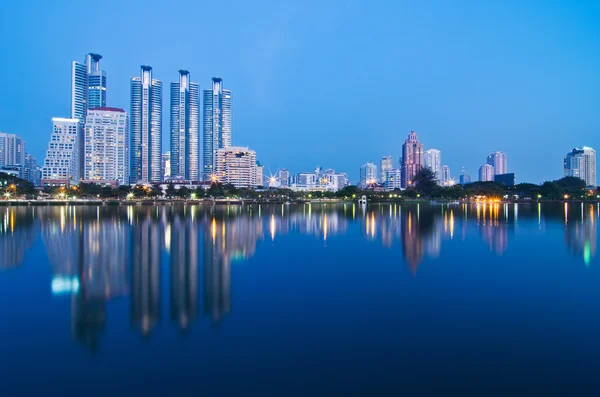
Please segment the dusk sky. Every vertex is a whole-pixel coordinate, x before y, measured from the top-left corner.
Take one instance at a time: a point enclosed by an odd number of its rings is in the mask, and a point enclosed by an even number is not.
[[[26,1],[4,0],[0,6],[0,131],[24,136],[29,149],[42,164],[51,131],[51,117],[70,117],[70,61],[82,61],[88,51],[104,55],[100,66],[108,73],[107,105],[130,110],[129,77],[139,75],[140,64],[152,65],[155,78],[164,81],[163,114],[163,150],[168,150],[169,110],[169,82],[177,80],[178,69],[187,69],[204,90],[215,75],[223,78],[225,88],[233,91],[233,145],[254,148],[267,174],[286,167],[293,173],[313,170],[318,165],[348,173],[352,183],[357,181],[360,164],[392,154],[396,166],[403,141],[413,129],[427,148],[442,150],[442,163],[450,166],[452,176],[458,178],[462,165],[477,180],[477,170],[491,151],[506,151],[509,172],[516,172],[517,182],[562,178],[562,158],[570,148],[586,145],[600,151],[600,2],[583,1],[152,1],[109,0],[95,3],[64,1]]]

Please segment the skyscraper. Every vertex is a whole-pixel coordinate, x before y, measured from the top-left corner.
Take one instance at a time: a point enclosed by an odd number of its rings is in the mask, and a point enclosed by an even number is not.
[[[80,119],[53,118],[53,131],[49,143],[42,171],[42,185],[47,186],[78,184],[80,177],[80,163],[79,165],[80,156],[79,151],[81,146],[79,142],[80,136]]]
[[[425,167],[430,168],[434,173],[439,184],[444,184],[442,183],[441,166],[441,152],[436,149],[430,149],[425,152],[424,159],[424,163]]]
[[[25,141],[19,136],[15,134],[9,134],[0,132],[0,168],[5,167],[21,165],[24,165],[26,152]]]
[[[442,165],[440,169],[440,181],[442,186],[450,186],[454,184],[454,182],[451,177],[450,172],[449,166],[447,165]]]
[[[279,180],[281,188],[285,187],[289,187],[290,179],[290,172],[286,169],[282,169],[278,171],[278,175],[277,177]]]
[[[460,184],[463,185],[467,184],[471,182],[471,178],[469,174],[466,171],[464,167],[463,167],[461,171],[460,180]]]
[[[141,77],[131,77],[131,107],[130,122],[131,144],[130,179],[131,183],[139,183],[160,182],[162,174],[161,168],[162,140],[162,82],[152,78],[152,67],[141,65]]]
[[[83,179],[90,181],[117,181],[121,185],[129,184],[129,162],[130,158],[129,149],[129,130],[127,113],[123,109],[104,107],[98,107],[89,110],[85,125],[85,172]]]
[[[479,168],[479,181],[484,182],[494,181],[494,175],[495,175],[493,166],[487,163],[486,163]]]
[[[170,142],[171,144],[170,157],[171,176],[177,176],[185,178],[187,180],[196,181],[200,180],[199,171],[200,160],[199,155],[199,113],[200,109],[199,88],[198,84],[190,81],[190,73],[186,70],[179,70],[179,82],[171,82],[171,90],[170,107],[171,111],[170,128]]]
[[[229,148],[232,144],[232,92],[228,90],[223,89],[222,79],[216,77],[212,79],[212,90],[204,90],[203,99],[203,167],[202,171],[203,175],[203,179],[209,179],[215,170],[215,155],[217,150],[221,148]]]
[[[391,156],[385,156],[381,158],[380,167],[380,182],[385,184],[387,172],[393,168],[393,160]]]
[[[401,171],[398,169],[392,169],[387,171],[385,185],[386,189],[391,190],[400,189],[401,187]]]
[[[377,166],[373,163],[369,162],[362,165],[360,169],[360,186],[365,187],[372,185],[377,182]]]
[[[487,157],[487,164],[494,166],[494,175],[507,174],[507,161],[506,154],[502,152],[498,151],[494,152]]]
[[[401,179],[403,188],[411,187],[415,175],[423,167],[423,144],[418,141],[417,134],[412,130],[402,147],[402,175]]]
[[[90,53],[86,56],[88,79],[87,109],[92,109],[106,106],[106,97],[107,89],[106,72],[99,69],[99,62],[102,57],[100,54]]]
[[[229,147],[218,149],[215,154],[215,163],[216,165],[215,174],[218,181],[225,184],[233,184],[236,188],[247,187],[253,187],[257,186],[257,175],[256,152],[245,147]]]
[[[587,186],[592,187],[596,187],[596,151],[589,147],[585,147],[579,148],[574,148],[572,151],[568,152],[564,159],[564,177],[576,177],[584,180]]]

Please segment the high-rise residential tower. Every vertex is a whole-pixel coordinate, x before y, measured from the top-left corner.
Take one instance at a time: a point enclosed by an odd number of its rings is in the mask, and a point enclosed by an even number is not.
[[[100,69],[99,62],[102,57],[100,54],[90,53],[86,57],[86,62],[88,77],[87,109],[92,109],[100,107],[106,107],[107,80],[105,71]]]
[[[162,143],[162,82],[152,78],[152,67],[141,65],[141,77],[131,77],[131,97],[130,130],[131,138],[130,183],[140,183],[160,182],[162,175],[161,167]]]
[[[507,174],[507,161],[506,154],[502,152],[498,151],[494,152],[487,157],[487,164],[494,166],[494,175]]]
[[[15,134],[9,134],[0,132],[0,168],[5,167],[23,165],[25,164],[25,158],[26,152],[25,141],[19,136]]]
[[[129,148],[129,130],[127,113],[123,109],[104,107],[99,107],[89,110],[85,125],[85,172],[83,178],[88,181],[117,181],[119,185],[126,185],[130,183],[129,174],[130,170],[129,163],[130,159]]]
[[[218,149],[215,154],[215,161],[216,167],[214,175],[219,182],[226,184],[233,184],[236,188],[247,187],[253,187],[257,186],[257,173],[256,152],[245,147],[230,147]]]
[[[393,167],[393,160],[391,156],[385,156],[381,158],[380,167],[380,183],[385,183],[386,179],[387,171],[390,171]]]
[[[596,187],[596,151],[589,147],[584,147],[580,148],[574,148],[572,151],[568,152],[564,159],[564,176],[575,177],[579,178],[585,181],[587,187]]]
[[[441,186],[452,186],[454,183],[453,179],[451,178],[449,166],[447,165],[442,165],[440,169],[440,182]]]
[[[170,157],[171,176],[178,176],[193,181],[198,181],[200,177],[199,170],[200,161],[199,154],[199,113],[200,109],[199,88],[198,84],[190,81],[190,73],[186,70],[179,70],[179,82],[171,82],[171,89],[170,108],[171,112],[170,127]]]
[[[79,162],[80,158],[79,149],[81,145],[79,144],[80,134],[80,119],[53,118],[53,131],[49,143],[42,171],[42,184],[46,186],[51,186],[77,184],[80,178],[80,166]]]
[[[412,130],[402,147],[402,175],[401,179],[403,188],[407,188],[412,186],[414,177],[418,171],[423,167],[423,144],[418,141],[417,134]]]
[[[377,181],[377,167],[374,163],[368,162],[370,163],[363,164],[360,169],[360,186],[365,187],[375,184]]]
[[[441,165],[441,152],[436,149],[430,149],[425,152],[424,159],[424,163],[425,167],[430,168],[434,173],[438,182],[438,184],[442,184]]]
[[[277,177],[279,181],[281,187],[289,187],[290,179],[290,174],[289,170],[285,169],[282,169],[278,171]]]
[[[216,77],[212,79],[212,90],[204,90],[203,95],[203,156],[202,179],[207,180],[215,171],[215,154],[218,149],[223,148],[229,148],[232,144],[232,92],[228,90],[224,90],[222,79]]]
[[[494,181],[494,167],[490,164],[486,163],[479,168],[479,181],[483,182],[487,182]]]

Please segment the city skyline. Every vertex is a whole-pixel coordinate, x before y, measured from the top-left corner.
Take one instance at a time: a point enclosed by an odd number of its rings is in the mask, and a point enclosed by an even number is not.
[[[174,29],[177,8],[166,4],[155,4],[161,15],[174,17],[150,26],[128,18],[126,13],[113,15],[108,7],[97,10],[99,20],[111,20],[124,27],[123,35],[109,30],[103,34],[78,36],[73,33],[86,30],[82,11],[58,0],[50,10],[25,11],[24,5],[12,4],[3,28],[7,39],[2,44],[5,57],[19,61],[0,64],[2,93],[0,100],[0,131],[23,136],[35,158],[43,159],[46,143],[36,137],[46,136],[53,116],[69,117],[69,64],[91,51],[102,54],[101,67],[108,72],[108,105],[129,110],[129,76],[137,76],[140,63],[152,64],[159,80],[170,81],[175,70],[188,69],[205,90],[212,76],[222,76],[236,95],[235,142],[254,148],[267,168],[298,170],[325,163],[350,173],[350,180],[358,180],[358,166],[366,161],[375,161],[401,145],[407,130],[417,130],[426,147],[435,147],[444,153],[444,162],[453,170],[464,168],[474,176],[484,156],[495,150],[503,150],[511,156],[511,168],[521,180],[535,183],[562,176],[561,156],[573,146],[600,147],[597,112],[600,82],[595,19],[599,11],[593,4],[575,8],[559,2],[544,8],[544,14],[527,4],[439,5],[433,14],[431,5],[410,4],[399,14],[407,16],[401,25],[389,18],[399,5],[373,6],[360,1],[341,11],[332,5],[322,5],[318,13],[314,6],[297,3],[248,5],[241,2],[227,13],[231,28],[221,34],[219,46],[224,53],[236,54],[234,59],[189,52],[183,44],[171,45],[176,34],[191,34],[189,25]],[[386,90],[377,110],[361,107],[355,97],[356,86],[372,94],[378,91],[370,81],[373,75],[386,84]],[[362,22],[373,28],[369,37],[379,44],[375,48],[350,27]],[[324,95],[311,95],[306,88],[324,78],[328,82],[319,86]],[[51,20],[71,16],[71,27],[51,27]],[[134,37],[153,36],[155,47],[140,46]],[[330,149],[346,138],[348,143],[343,153],[332,154]],[[168,146],[168,121],[163,122],[163,148]],[[207,13],[210,7],[194,4],[189,12]],[[384,48],[393,48],[381,60],[369,61]],[[546,143],[544,153],[529,153],[528,148]],[[259,29],[260,21],[281,20],[274,25]],[[291,136],[305,136],[286,151]],[[379,139],[356,142],[365,134]],[[257,24],[249,24],[247,15],[257,16]],[[44,73],[35,71],[43,58]],[[422,32],[430,32],[432,40],[425,40]],[[500,16],[484,25],[491,14]],[[217,21],[210,21],[208,27],[221,26]],[[335,53],[325,52],[335,43]],[[536,167],[528,167],[530,161],[536,161]],[[347,68],[338,68],[342,59]],[[340,98],[332,103],[325,98]],[[448,15],[440,20],[436,15]]]

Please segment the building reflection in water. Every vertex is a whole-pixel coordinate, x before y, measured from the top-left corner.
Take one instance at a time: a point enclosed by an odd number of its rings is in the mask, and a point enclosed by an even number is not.
[[[582,256],[585,265],[589,266],[592,259],[595,258],[597,249],[597,226],[596,224],[597,210],[593,204],[570,205],[571,209],[565,202],[565,231],[564,236],[566,248],[574,255],[578,256]],[[576,214],[577,210],[581,214]]]
[[[25,252],[30,248],[33,243],[35,235],[34,226],[34,219],[35,217],[34,210],[26,207],[8,207],[0,208],[0,271],[14,268],[21,265],[24,259]]]
[[[509,215],[509,204],[491,203],[483,203],[481,204],[476,204],[476,217],[482,239],[488,245],[489,249],[497,255],[501,255],[506,252],[508,245],[508,234],[510,222],[515,221],[518,216],[518,207],[515,203],[513,207],[513,214],[512,221]]]

